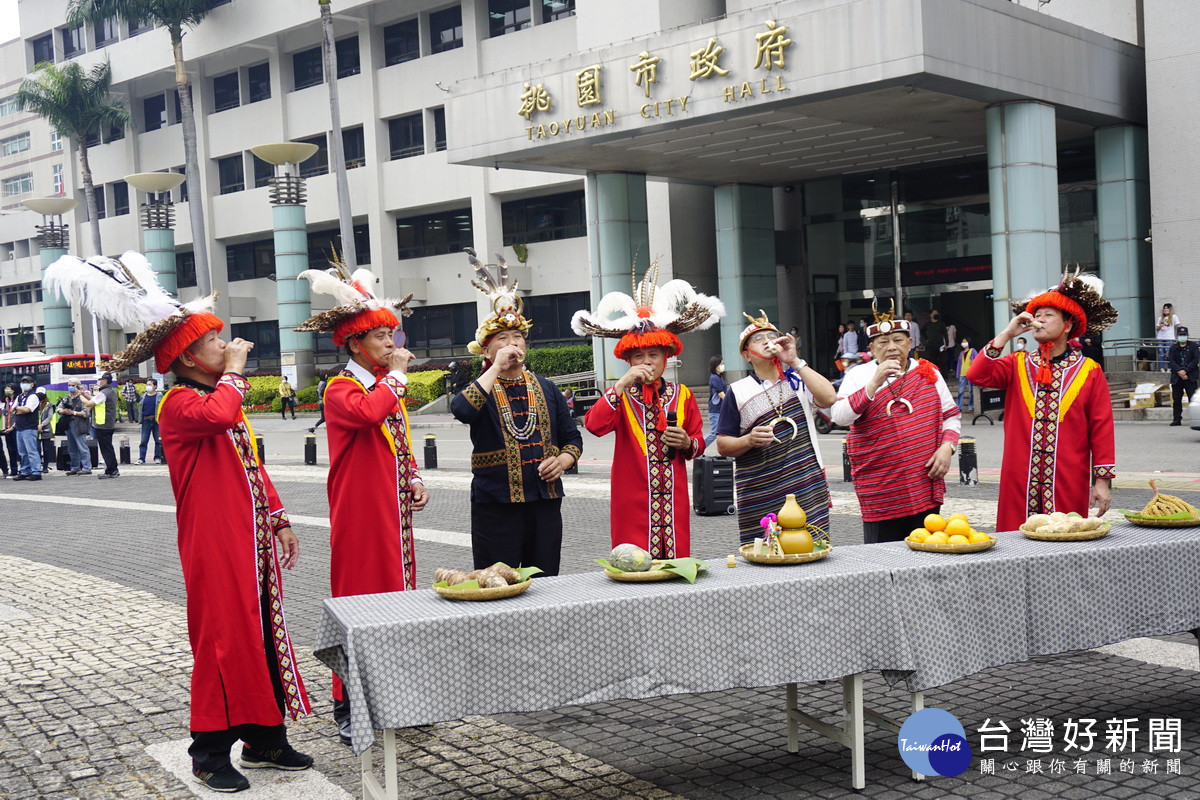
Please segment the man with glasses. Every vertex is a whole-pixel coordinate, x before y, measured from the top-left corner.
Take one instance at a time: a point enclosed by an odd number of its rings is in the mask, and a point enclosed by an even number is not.
[[[926,514],[939,513],[946,489],[944,480],[960,436],[961,414],[942,375],[931,362],[909,357],[913,344],[911,330],[916,324],[907,319],[893,320],[891,314],[876,314],[876,322],[865,329],[874,361],[846,373],[830,416],[835,423],[850,428],[847,441],[854,488],[861,505],[865,544],[903,540],[914,528],[921,527]]]

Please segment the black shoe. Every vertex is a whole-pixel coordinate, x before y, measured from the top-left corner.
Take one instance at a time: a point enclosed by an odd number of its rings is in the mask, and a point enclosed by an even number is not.
[[[338,729],[338,735],[343,745],[350,746],[352,743],[351,732],[351,719],[350,702],[347,700],[340,700],[334,699],[333,704],[333,717]]]
[[[1176,426],[1181,426],[1181,421],[1175,420],[1177,421],[1172,421],[1169,426],[1173,427]]]
[[[21,474],[17,474],[11,478],[15,481],[23,481],[28,479],[26,475]]]
[[[120,476],[119,470],[118,472],[106,473],[103,474],[97,477],[100,479],[116,478]]]
[[[307,429],[308,433],[315,433],[315,428],[313,427],[311,427]]]
[[[198,770],[193,767],[193,776],[196,781],[215,791],[231,793],[249,789],[250,784],[247,778],[240,773],[230,764],[225,764],[217,770],[212,772]]]
[[[91,470],[82,470],[75,473],[78,475],[89,475],[93,474]]]
[[[238,764],[244,768],[267,768],[291,771],[298,771],[310,768],[313,763],[313,758],[297,751],[289,745],[279,748],[263,751],[254,750],[248,745],[244,745]]]
[[[31,481],[38,481],[42,480],[42,474],[33,474],[25,477],[26,480]]]

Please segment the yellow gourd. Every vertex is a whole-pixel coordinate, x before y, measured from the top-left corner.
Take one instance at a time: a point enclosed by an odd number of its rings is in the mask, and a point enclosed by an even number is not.
[[[794,494],[788,494],[784,504],[777,515],[779,527],[785,531],[805,528],[807,520],[806,513],[798,503]]]

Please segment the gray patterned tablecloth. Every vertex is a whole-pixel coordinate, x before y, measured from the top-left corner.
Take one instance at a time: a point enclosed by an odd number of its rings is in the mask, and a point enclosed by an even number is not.
[[[1031,540],[1016,532],[997,534],[997,544],[989,550],[965,556],[914,551],[902,543],[840,548],[839,556],[890,568],[906,640],[918,667],[902,676],[911,691],[924,691],[992,666],[1027,660],[1033,656],[1088,649],[1136,637],[1168,634],[1200,628],[1200,528],[1178,529],[1140,528],[1121,522],[1104,538],[1082,542],[1045,542]]]
[[[491,602],[449,601],[430,590],[327,599],[317,636],[316,656],[343,677],[351,704],[353,748],[359,754],[372,744],[375,730],[428,724],[472,715],[540,710],[612,699],[639,698],[832,679],[859,672],[912,669],[915,664],[904,636],[888,568],[841,556],[840,549],[822,561],[794,567],[765,567],[740,561],[733,570],[718,562],[692,586],[679,579],[653,583],[618,583],[596,573],[536,579],[524,595]]]

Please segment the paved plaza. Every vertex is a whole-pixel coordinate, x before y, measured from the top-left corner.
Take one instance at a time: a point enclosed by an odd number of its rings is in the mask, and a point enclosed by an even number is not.
[[[183,798],[214,795],[187,780],[188,650],[183,588],[175,546],[174,509],[165,467],[122,465],[122,478],[110,482],[51,473],[39,484],[0,482],[5,523],[0,554],[0,799]],[[850,797],[848,751],[812,733],[802,732],[798,754],[787,753],[783,687],[567,707],[539,713],[467,719],[398,732],[402,798],[659,798]],[[1038,798],[1147,797],[1200,798],[1200,659],[1194,638],[1185,634],[1048,657],[987,670],[926,693],[926,705],[947,709],[963,722],[973,747],[986,720],[1005,720],[1015,733],[1009,753],[993,753],[995,774],[985,774],[978,758],[963,776],[914,782],[898,756],[894,733],[867,728],[867,798]],[[312,421],[257,417],[252,423],[264,440],[269,470],[301,539],[301,564],[285,577],[286,610],[316,714],[290,726],[293,742],[317,759],[314,772],[251,774],[250,798],[338,798],[359,796],[358,760],[332,736],[328,672],[310,654],[329,580],[324,433],[318,430],[319,465],[303,464],[305,429]],[[436,566],[468,567],[469,442],[466,429],[444,417],[414,418],[418,460],[422,462],[424,435],[437,436],[439,469],[425,471],[433,502],[416,518],[419,572],[427,578]],[[1196,503],[1199,433],[1151,423],[1118,423],[1119,478],[1113,506],[1139,509],[1150,496],[1149,477]],[[612,443],[586,435],[580,475],[566,477],[564,573],[587,571],[608,549],[608,471]],[[1082,718],[1141,720],[1135,751],[1063,754],[1061,742],[1033,768],[1037,754],[1019,749],[1021,720],[1037,716],[1057,722]],[[985,530],[994,520],[1002,428],[982,424],[963,431],[976,439],[981,483],[964,487],[952,467],[946,511],[963,510]],[[835,503],[831,527],[835,544],[862,543],[852,487],[841,480],[841,433],[821,437]],[[693,516],[693,552],[716,566],[736,547],[733,518]],[[1182,720],[1180,753],[1149,752],[1144,727],[1152,717]],[[907,695],[875,674],[865,680],[867,703],[902,720]],[[806,700],[835,722],[840,706],[840,685],[803,684]],[[972,626],[971,608],[963,608],[962,625]]]

